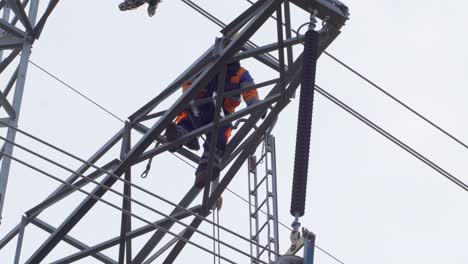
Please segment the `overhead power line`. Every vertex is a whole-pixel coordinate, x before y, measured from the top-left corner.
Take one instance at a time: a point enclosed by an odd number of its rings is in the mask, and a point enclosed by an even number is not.
[[[165,198],[138,185],[120,177],[108,171],[74,155],[67,151],[28,133],[18,128],[16,128],[0,120],[0,124],[1,124],[15,130],[20,133],[49,147],[97,170],[126,184],[128,184],[136,189],[141,191],[180,210],[190,214],[231,234],[247,242],[251,242],[249,239],[223,226],[213,222],[210,220],[190,211],[184,207],[172,202]],[[55,161],[29,149],[17,143],[11,141],[1,136],[0,139],[21,149],[31,154],[57,166],[67,171],[77,175],[81,178],[104,188],[149,210],[159,214],[165,217],[174,218],[150,207],[133,198],[119,192],[109,187],[103,185],[95,180],[89,178],[82,174],[78,173],[71,169]],[[180,224],[188,227],[186,224],[181,222],[176,219],[171,219]],[[257,246],[264,248],[263,246],[256,243],[253,243]],[[269,249],[264,250],[275,253]],[[195,228],[194,232],[198,232]]]
[[[131,216],[135,218],[167,233],[171,235],[204,251],[213,255],[221,258],[226,261],[230,263],[237,264],[237,263],[210,250],[197,244],[175,233],[174,233],[160,225],[158,225],[146,219],[127,210],[121,208],[97,196],[71,184],[59,178],[36,167],[25,161],[13,156],[6,153],[1,150],[0,149],[0,153],[6,157],[15,161],[22,165],[27,167],[48,177],[53,179],[74,189],[85,194],[86,195],[111,207],[127,215]]]
[[[468,191],[468,185],[463,182],[439,166],[415,150],[409,146],[368,119],[326,91],[317,85],[316,86],[316,91],[337,105],[344,110],[351,114],[362,122],[400,147],[427,165],[432,168],[451,181],[466,191]]]
[[[105,189],[146,209],[158,214],[171,220],[193,231],[227,247],[233,250],[250,258],[255,258],[255,257],[229,244],[209,235],[208,234],[181,221],[172,216],[168,215],[133,198],[127,195],[121,193],[95,180],[89,178],[82,174],[78,173],[67,167],[42,155],[23,146],[17,143],[15,143],[1,136],[0,135],[0,139],[21,149],[52,164],[71,173],[73,173],[83,179],[93,183],[100,187]],[[226,231],[250,243],[250,240],[236,233],[213,222],[212,221],[212,225],[221,228]],[[272,253],[277,254],[271,250],[261,245],[254,243],[263,249]],[[189,211],[190,214],[197,216],[197,215]],[[113,175],[108,173],[112,177],[119,177]],[[208,222],[211,220],[205,219],[204,220]],[[69,183],[67,186],[73,185]],[[128,184],[132,184],[129,181]],[[28,164],[32,166],[29,162]],[[269,264],[264,262],[262,263]]]
[[[82,93],[73,87],[45,69],[40,66],[31,60],[28,61],[37,68],[68,88],[79,95],[105,112],[123,123],[125,123],[125,121],[110,111]]]
[[[380,86],[363,75],[330,53],[325,51],[324,53],[329,57],[344,67],[348,70],[356,75],[391,99],[415,115],[433,127],[453,140],[468,150],[468,145],[461,140],[456,137],[420,113],[410,106],[394,96]]]

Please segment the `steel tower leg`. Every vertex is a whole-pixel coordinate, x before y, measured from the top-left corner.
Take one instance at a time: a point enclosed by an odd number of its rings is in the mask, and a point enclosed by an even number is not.
[[[6,7],[4,7],[3,10],[2,19],[5,21],[9,21],[10,17],[10,9]],[[7,32],[3,30],[0,30],[0,35],[1,37],[5,37],[7,34]],[[3,50],[0,50],[0,62],[3,61]]]
[[[8,114],[8,122],[15,127],[17,126],[21,107],[29,61],[32,45],[28,32],[31,33],[28,29],[22,40],[18,38],[18,40],[22,41],[21,56],[18,67],[18,71],[14,73],[16,80],[16,85],[12,102],[10,105],[4,93],[0,91],[0,104]],[[31,0],[30,4],[28,17],[24,17],[20,11],[24,11],[22,6],[15,5],[12,1],[6,1],[23,24],[35,25],[38,11],[39,0]],[[2,156],[0,170],[0,217],[1,217],[5,200],[6,191],[11,163],[11,159]],[[7,139],[14,142],[16,137],[16,130],[9,128],[7,130]],[[2,148],[7,155],[12,155],[13,151],[13,145],[5,143]],[[7,21],[2,21],[11,27],[11,31],[18,31],[14,24],[7,23]],[[13,37],[11,33],[1,36],[4,38]],[[2,64],[9,59],[8,58],[1,62]],[[8,15],[8,10],[4,12]],[[14,50],[10,56],[15,53]],[[14,10],[11,5],[15,6]]]

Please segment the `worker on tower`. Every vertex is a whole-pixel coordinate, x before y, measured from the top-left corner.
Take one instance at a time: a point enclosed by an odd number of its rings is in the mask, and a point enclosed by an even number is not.
[[[215,106],[212,100],[212,102],[196,106],[191,107],[190,110],[186,110],[179,114],[174,123],[171,123],[166,129],[166,137],[168,141],[173,141],[189,132],[213,122],[215,110]],[[242,67],[238,61],[226,65],[226,70],[225,87],[224,91],[229,92],[253,85],[254,81],[248,71]],[[227,124],[218,128],[217,137],[216,148],[214,152],[213,176],[211,180],[215,179],[219,176],[220,164],[222,158],[232,131],[232,124]],[[222,110],[225,116],[234,113],[236,107],[240,105],[242,97],[248,107],[260,101],[257,90],[252,90],[246,91],[229,98],[224,98]],[[201,160],[195,173],[196,177],[195,186],[200,189],[204,187],[206,177],[203,176],[208,168],[209,148],[209,144],[211,137],[211,133],[206,133],[206,141],[203,146],[204,150]],[[197,94],[195,99],[211,98],[217,90],[218,77],[215,77]],[[191,150],[199,150],[200,146],[197,137],[191,141],[184,144]],[[190,81],[183,86],[183,92],[191,86],[192,82]],[[173,149],[170,151],[177,151],[177,149]]]
[[[148,3],[148,7],[147,11],[149,16],[151,17],[155,14],[158,4],[162,1],[160,0],[126,0],[120,4],[119,5],[119,9],[122,11],[132,10],[137,8],[141,6],[146,3]]]

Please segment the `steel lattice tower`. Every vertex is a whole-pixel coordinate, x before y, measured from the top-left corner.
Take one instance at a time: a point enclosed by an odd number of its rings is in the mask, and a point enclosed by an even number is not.
[[[2,110],[2,120],[15,128],[18,123],[26,77],[32,45],[40,30],[38,30],[45,21],[42,19],[36,27],[36,22],[39,0],[32,0],[29,4],[29,11],[27,15],[26,11],[26,7],[18,1],[10,0],[1,2],[0,7],[3,12],[2,20],[0,20],[0,46],[1,52],[0,73],[4,75],[11,75],[5,88],[0,93],[0,103]],[[0,217],[2,212],[5,200],[6,190],[11,163],[11,159],[1,156],[0,179]],[[16,131],[3,125],[1,134],[6,134],[7,139],[11,141],[15,141],[16,135]],[[13,151],[13,145],[6,143],[1,148],[7,155],[12,155]],[[23,2],[26,6],[29,1]]]
[[[218,199],[236,175],[244,163],[250,158],[262,141],[266,140],[269,154],[273,145],[270,132],[280,113],[290,102],[300,84],[302,54],[293,55],[293,46],[302,44],[303,35],[292,36],[290,17],[290,3],[317,15],[323,22],[323,27],[319,30],[321,54],[337,36],[348,17],[348,9],[338,1],[326,0],[309,1],[305,0],[259,0],[221,30],[222,36],[205,53],[158,95],[130,116],[123,127],[65,180],[62,185],[45,200],[25,213],[22,221],[0,241],[0,249],[18,235],[16,263],[21,255],[22,239],[26,226],[31,223],[51,234],[46,241],[39,245],[31,256],[23,256],[27,263],[40,263],[62,240],[81,251],[59,259],[55,263],[68,263],[90,256],[101,262],[108,263],[148,263],[151,254],[167,233],[176,237],[167,244],[159,247],[170,252],[160,263],[173,263],[195,233],[214,207]],[[158,156],[177,146],[209,132],[214,132],[219,126],[232,122],[238,125],[237,131],[229,142],[221,164],[222,170],[218,184],[207,184],[203,191],[192,187],[178,203],[170,203],[174,208],[171,214],[157,220],[146,221],[147,225],[137,229],[131,229],[131,218],[136,216],[132,212],[132,189],[142,189],[132,183],[131,172],[133,166]],[[30,0],[28,16],[24,11],[27,0],[23,4],[16,0],[1,1],[5,16],[0,22],[0,26],[4,33],[0,41],[0,49],[13,51],[0,63],[0,72],[5,69],[21,51],[19,65],[7,87],[0,95],[0,103],[9,117],[2,122],[8,129],[8,143],[2,148],[1,193],[3,203],[10,162],[13,158],[12,152],[31,44],[39,37],[46,21],[60,0],[51,0],[47,9],[35,24],[39,0]],[[260,88],[268,90],[267,96],[259,103],[227,116],[221,116],[221,99],[241,93],[240,91],[224,92],[224,84],[219,85],[216,97],[198,100],[194,99],[197,92],[204,88],[216,75],[222,74],[228,62],[253,58],[273,69],[276,73],[271,79],[242,89],[244,91]],[[122,205],[118,209],[122,210],[120,235],[94,246],[88,246],[68,234],[109,190],[115,192],[111,187],[118,181],[124,181]],[[216,108],[214,121],[170,143],[166,142],[163,133],[166,127],[182,111],[192,104],[201,104],[214,101]],[[99,183],[65,220],[56,228],[37,218],[42,211],[75,192],[80,190],[90,182]],[[249,40],[274,13],[277,21],[277,42],[262,46],[256,46]],[[194,80],[191,86],[167,109],[161,109],[162,103],[179,90],[188,80]],[[139,251],[132,250],[132,239],[152,232],[151,237]],[[179,235],[170,230],[180,219],[191,219],[191,223]],[[104,255],[101,251],[119,245],[119,258],[114,260]],[[201,157],[183,147],[178,153],[191,161],[198,162]],[[120,155],[112,159],[102,160],[112,149],[120,149]],[[13,102],[9,103],[7,96],[16,80]],[[5,2],[16,16],[9,20]],[[200,194],[203,198],[200,205],[191,205]],[[279,254],[277,245],[265,250]],[[225,48],[221,42],[229,38],[230,42]],[[274,51],[278,53],[278,59],[268,54]],[[251,240],[255,247],[265,247]],[[96,166],[97,162],[105,162],[104,166]],[[150,147],[154,142],[158,142],[157,148]],[[24,29],[15,25],[19,20]],[[101,176],[105,177],[99,182],[95,181]],[[260,118],[267,111],[265,119]],[[267,263],[261,259],[257,263]],[[273,218],[276,212],[272,209]],[[134,137],[136,133],[142,137]]]

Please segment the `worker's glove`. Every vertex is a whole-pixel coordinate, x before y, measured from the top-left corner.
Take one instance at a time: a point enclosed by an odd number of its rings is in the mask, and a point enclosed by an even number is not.
[[[262,101],[259,99],[255,99],[257,100],[252,100],[247,102],[247,106],[249,107],[256,104],[260,103]],[[264,112],[263,113],[261,116],[262,119],[265,119],[266,118],[267,110],[260,110]]]

